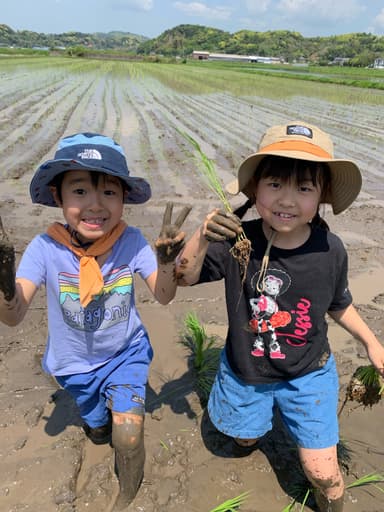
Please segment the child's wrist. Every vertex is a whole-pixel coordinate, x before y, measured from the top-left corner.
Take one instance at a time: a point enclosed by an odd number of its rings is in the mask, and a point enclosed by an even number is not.
[[[173,270],[176,264],[176,260],[175,260],[168,262],[161,261],[159,258],[157,261],[158,262],[158,266],[163,268],[164,269],[169,269]]]

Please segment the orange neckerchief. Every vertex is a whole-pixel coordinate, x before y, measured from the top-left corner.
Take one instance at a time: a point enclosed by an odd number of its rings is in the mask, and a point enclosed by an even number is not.
[[[80,258],[79,284],[80,302],[83,307],[86,307],[95,295],[99,294],[102,290],[104,285],[103,277],[99,266],[95,258],[108,252],[122,234],[127,226],[124,221],[120,221],[111,231],[95,241],[87,250],[73,244],[73,237],[61,223],[57,222],[50,225],[47,230],[47,234],[53,239],[71,250],[74,254]]]

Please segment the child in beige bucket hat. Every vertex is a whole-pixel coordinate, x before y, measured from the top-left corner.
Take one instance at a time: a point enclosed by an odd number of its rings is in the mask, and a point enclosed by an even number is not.
[[[227,185],[227,191],[232,194],[237,194],[242,190],[247,196],[247,186],[262,160],[267,156],[278,156],[293,159],[325,163],[329,166],[331,177],[331,187],[323,202],[331,204],[334,214],[339,214],[351,205],[360,192],[362,181],[361,174],[356,164],[349,160],[334,158],[333,143],[329,135],[315,126],[299,121],[295,121],[285,125],[273,126],[266,131],[261,140],[258,151],[248,156],[239,167],[237,179]]]
[[[178,257],[177,275],[181,286],[224,280],[228,322],[228,332],[217,375],[210,393],[208,411],[211,420],[218,430],[233,438],[234,449],[244,455],[257,448],[259,441],[272,427],[273,410],[278,407],[283,422],[296,443],[304,472],[313,485],[316,502],[321,512],[342,512],[344,484],[337,457],[337,446],[339,439],[337,411],[338,399],[338,379],[335,361],[328,338],[326,318],[327,314],[363,344],[373,365],[384,377],[384,348],[353,306],[348,284],[348,257],[341,240],[331,232],[319,213],[320,204],[329,203],[336,215],[345,210],[358,196],[362,181],[359,169],[352,161],[334,158],[332,141],[328,134],[316,127],[300,120],[269,128],[262,138],[258,151],[247,157],[240,165],[237,179],[226,187],[231,194],[245,193],[249,200],[232,215],[216,209],[207,216]],[[251,242],[249,261],[243,276],[239,263],[232,255],[236,240],[240,236]],[[239,218],[251,207],[255,207],[260,218],[242,222]]]

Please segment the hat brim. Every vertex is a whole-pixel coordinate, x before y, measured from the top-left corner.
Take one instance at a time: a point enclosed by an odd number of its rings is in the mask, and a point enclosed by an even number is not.
[[[89,166],[80,161],[74,160],[58,159],[60,160],[49,160],[43,163],[37,170],[31,181],[30,188],[30,193],[33,203],[41,204],[46,206],[57,207],[56,203],[51,192],[49,185],[55,177],[62,173],[72,170],[83,170],[103,173],[117,177],[127,184],[128,191],[124,196],[124,204],[141,204],[149,200],[151,196],[151,188],[149,184],[145,179],[138,177],[130,177],[124,178],[117,172],[109,168],[101,167]]]
[[[247,185],[256,172],[259,165],[266,156],[279,156],[294,159],[327,163],[331,172],[331,189],[327,196],[323,202],[330,204],[335,215],[340,213],[349,207],[357,197],[360,192],[362,184],[362,177],[358,166],[350,160],[338,159],[328,159],[315,156],[300,152],[286,151],[281,151],[277,152],[260,152],[252,154],[243,161],[238,170],[238,178],[226,185],[226,189],[230,194],[235,195],[242,191],[249,197],[249,190],[247,190]]]

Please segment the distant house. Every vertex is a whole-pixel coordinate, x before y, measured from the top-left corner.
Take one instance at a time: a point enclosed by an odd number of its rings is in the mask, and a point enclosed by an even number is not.
[[[238,61],[249,62],[250,60],[250,56],[233,54],[217,53],[209,53],[209,55],[208,59],[211,60],[217,60],[234,61]]]
[[[207,51],[193,51],[193,53],[192,55],[194,59],[201,60],[208,60],[210,53]]]
[[[206,51],[193,51],[192,56],[194,59],[201,60],[218,60],[248,62],[253,62],[269,64],[277,64],[283,62],[282,58],[248,55],[229,54],[221,53],[213,53]]]
[[[384,58],[379,58],[375,59],[373,66],[376,69],[384,69]]]
[[[280,58],[273,57],[255,56],[249,56],[249,61],[252,62],[268,64],[279,64],[283,62],[284,62],[284,60]]]
[[[349,63],[350,58],[340,57],[335,57],[335,58],[327,64],[331,65],[335,65],[342,66]]]
[[[293,58],[292,64],[296,66],[308,66],[308,62],[307,59],[302,56],[298,57],[300,58],[294,59]]]

